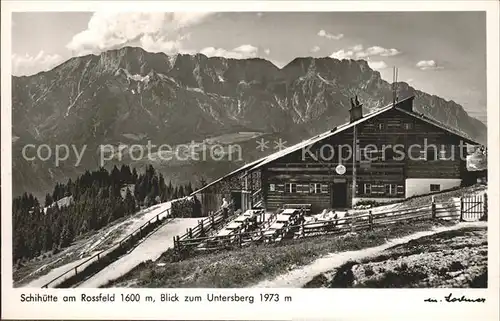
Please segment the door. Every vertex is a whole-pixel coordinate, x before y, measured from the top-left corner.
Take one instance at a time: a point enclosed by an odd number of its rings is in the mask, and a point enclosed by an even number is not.
[[[332,186],[332,208],[346,208],[347,206],[347,183],[345,182],[341,182],[337,183],[333,183]]]
[[[241,194],[242,197],[241,202],[241,208],[242,212],[244,212],[249,209],[251,208],[251,192],[249,191],[242,191]]]
[[[242,193],[240,192],[231,192],[231,196],[234,204],[234,208],[235,210],[242,209]]]

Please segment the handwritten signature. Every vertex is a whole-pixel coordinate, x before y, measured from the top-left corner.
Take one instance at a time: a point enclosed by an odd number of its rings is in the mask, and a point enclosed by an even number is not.
[[[439,302],[468,302],[479,303],[483,303],[487,300],[484,298],[468,298],[463,295],[460,297],[453,297],[452,293],[448,294],[450,295],[444,296],[444,299],[440,299],[430,298],[425,299],[424,302],[438,303]]]

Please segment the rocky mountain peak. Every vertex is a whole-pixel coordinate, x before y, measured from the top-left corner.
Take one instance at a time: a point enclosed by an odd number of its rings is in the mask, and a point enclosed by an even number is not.
[[[126,142],[129,136],[164,143],[180,143],[228,133],[245,132],[277,133],[290,136],[290,140],[301,140],[345,122],[348,117],[349,98],[357,95],[367,110],[379,108],[392,101],[391,85],[380,77],[380,73],[371,69],[366,61],[340,60],[329,58],[299,57],[280,69],[266,59],[229,59],[218,57],[208,57],[202,54],[179,54],[171,56],[161,53],[150,53],[136,47],[126,47],[99,54],[72,58],[52,70],[27,77],[12,77],[13,135],[25,141],[39,140],[48,143],[72,143],[96,145],[106,142]],[[398,83],[400,98],[414,93],[417,110],[446,124],[461,129],[472,137],[485,141],[486,126],[468,115],[460,105],[417,90],[405,83]]]

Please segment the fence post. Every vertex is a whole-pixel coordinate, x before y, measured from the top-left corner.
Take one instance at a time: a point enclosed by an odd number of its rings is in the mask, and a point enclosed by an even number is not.
[[[488,210],[488,198],[487,193],[485,193],[483,199],[484,204],[483,205],[484,214],[485,220],[487,220]]]
[[[460,198],[460,221],[463,221],[464,211],[464,201],[462,195]]]
[[[356,216],[352,216],[351,221],[351,231],[352,233],[356,232],[356,227],[357,221],[355,217]]]
[[[75,272],[75,276],[77,273],[77,267],[74,268]]]
[[[373,219],[372,210],[369,210],[369,221],[370,229],[373,229]]]
[[[193,237],[192,232],[192,228],[189,228],[188,231],[189,238],[192,238]]]
[[[304,224],[305,226],[305,220],[302,220],[301,222],[300,233],[301,237],[304,237],[305,235],[305,229]]]
[[[159,221],[160,220],[159,215],[159,214],[155,217],[157,217],[157,221]]]
[[[215,227],[214,216],[210,214],[211,228],[211,229],[215,229]]]
[[[241,247],[242,245],[242,241],[241,230],[239,230],[238,233],[238,246]]]
[[[436,207],[435,200],[434,196],[432,196],[431,201],[431,216],[432,220],[435,220],[436,218]]]
[[[182,249],[181,248],[180,237],[178,234],[176,237],[177,251],[177,253],[180,253]]]
[[[200,231],[200,232],[203,237],[205,233],[204,232],[204,227],[203,220],[201,220],[199,221]]]

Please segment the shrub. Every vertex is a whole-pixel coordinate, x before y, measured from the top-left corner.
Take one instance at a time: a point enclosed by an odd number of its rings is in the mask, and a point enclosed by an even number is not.
[[[369,277],[375,274],[374,269],[373,271],[372,267],[368,266],[365,269],[365,276],[368,277]]]
[[[389,271],[384,274],[380,279],[374,280],[370,280],[359,286],[361,287],[380,288],[395,288],[410,287],[414,285],[418,282],[423,280],[428,277],[426,274],[419,271],[406,270],[404,271]]]
[[[327,277],[323,274],[320,274],[316,276],[310,281],[304,285],[304,288],[318,288],[322,287],[326,285],[328,281]]]
[[[193,197],[191,198],[185,198],[172,202],[172,206],[171,209],[173,217],[182,218],[186,218],[201,217],[201,207],[197,198]]]
[[[345,288],[352,287],[355,278],[353,273],[352,268],[354,265],[358,264],[357,262],[349,261],[338,268],[336,273],[333,279],[330,284],[329,288]]]
[[[357,202],[356,201],[355,208],[366,208],[379,206],[383,204],[383,203],[378,202],[373,200],[362,200]]]
[[[457,261],[453,261],[450,265],[449,267],[449,271],[451,271],[451,272],[463,270],[465,268],[461,263]]]
[[[487,281],[488,275],[487,271],[484,271],[484,272],[477,276],[472,280],[471,280],[469,284],[471,288],[487,288],[488,286]]]

